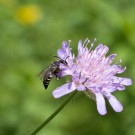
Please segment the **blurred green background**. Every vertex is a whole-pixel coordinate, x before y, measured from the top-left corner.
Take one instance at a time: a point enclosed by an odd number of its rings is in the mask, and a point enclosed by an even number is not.
[[[79,39],[85,40],[88,36],[91,40],[97,38],[96,46],[100,42],[109,46],[110,50],[109,54],[113,53],[117,53],[118,55],[115,62],[121,59],[123,60],[122,65],[127,67],[127,71],[121,75],[123,76],[132,78],[134,82],[135,74],[135,52],[135,0],[115,0],[111,1],[107,0],[58,0],[54,1],[48,0],[0,0],[0,135],[28,135],[38,126],[57,108],[62,104],[69,95],[63,97],[59,99],[54,99],[52,96],[52,91],[57,87],[64,84],[65,80],[58,81],[54,78],[51,82],[48,89],[45,91],[41,81],[37,76],[39,72],[50,64],[50,63],[56,59],[50,55],[56,55],[57,48],[60,48],[63,40],[72,40],[71,45],[73,52],[77,53],[77,44]],[[95,102],[80,92],[73,99],[56,118],[48,124],[44,129],[39,132],[39,135],[120,135],[135,135],[135,84],[126,88],[126,90],[122,92],[115,92],[114,95],[121,101],[124,106],[124,110],[120,113],[115,113],[107,102],[107,106],[108,114],[104,116],[100,116],[97,111]]]

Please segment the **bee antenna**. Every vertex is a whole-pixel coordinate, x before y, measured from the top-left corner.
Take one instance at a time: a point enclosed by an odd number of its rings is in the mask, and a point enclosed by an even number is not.
[[[58,56],[52,55],[50,56],[54,57],[59,58]]]
[[[70,57],[68,56],[67,56],[65,60],[68,60],[66,59]]]
[[[54,55],[50,55],[57,58],[61,60],[63,60],[59,57]],[[68,55],[65,60],[66,61],[68,57],[69,59],[69,57]]]

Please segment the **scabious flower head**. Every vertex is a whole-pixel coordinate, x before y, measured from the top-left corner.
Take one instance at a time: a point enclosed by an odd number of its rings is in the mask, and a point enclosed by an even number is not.
[[[116,54],[110,54],[112,55],[106,57],[107,52],[110,51],[108,47],[102,44],[100,44],[93,50],[92,51],[93,44],[92,42],[89,48],[88,46],[90,42],[91,41],[87,38],[83,44],[81,40],[80,40],[78,44],[78,54],[76,58],[71,52],[70,45],[70,44],[64,41],[62,44],[62,48],[58,50],[57,54],[62,60],[66,60],[67,64],[68,65],[60,64],[60,71],[61,69],[60,75],[63,76],[69,75],[72,77],[72,81],[69,82],[57,88],[53,91],[53,97],[58,98],[71,92],[76,90],[78,91],[82,91],[86,93],[90,93],[94,94],[97,106],[97,109],[100,114],[103,115],[107,113],[104,96],[108,99],[108,100],[113,109],[117,112],[121,112],[123,108],[122,104],[112,95],[112,91],[113,92],[117,90],[121,91],[125,89],[125,86],[131,85],[132,83],[131,79],[127,78],[117,77],[116,74],[119,74],[125,71],[126,68],[122,68],[122,65],[112,64],[113,61],[116,56]]]

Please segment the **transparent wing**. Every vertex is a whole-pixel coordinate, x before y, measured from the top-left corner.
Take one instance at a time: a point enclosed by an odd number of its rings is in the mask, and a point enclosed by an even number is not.
[[[43,79],[44,77],[45,79],[45,75],[46,75],[48,71],[48,67],[44,69],[37,75],[42,81]]]

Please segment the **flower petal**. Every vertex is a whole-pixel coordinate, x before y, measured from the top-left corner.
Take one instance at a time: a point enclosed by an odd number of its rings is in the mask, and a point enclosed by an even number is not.
[[[82,40],[79,40],[78,45],[78,51],[81,51],[83,49]]]
[[[77,88],[78,91],[82,91],[86,90],[85,86],[84,85],[81,85],[77,86]]]
[[[75,90],[76,88],[75,84],[72,82],[68,82],[70,83],[67,83],[57,88],[52,92],[54,93],[52,93],[55,98],[58,98],[71,92]]]
[[[121,90],[125,90],[125,87],[123,85],[119,85],[117,89],[123,91]]]
[[[121,84],[126,86],[131,85],[132,85],[132,80],[128,78],[123,78],[122,82],[121,83]]]
[[[114,73],[119,73],[119,74],[124,72],[126,69],[126,67],[123,68],[121,65],[115,65],[115,64],[110,67],[112,67],[112,71],[116,72]]]
[[[100,57],[105,56],[109,49],[108,47],[101,44],[99,44],[96,48],[95,50],[97,55],[99,56],[97,57]]]
[[[58,57],[62,59],[65,59],[65,55],[67,55],[62,51],[64,50],[58,49],[57,54]]]
[[[96,99],[97,108],[98,112],[102,115],[105,115],[107,112],[105,102],[105,100],[102,94],[100,93],[95,93]]]
[[[114,98],[114,96],[110,94],[112,96],[107,97],[107,98],[113,109],[117,112],[121,112],[123,110],[123,106],[122,105],[116,98],[115,96]]]
[[[106,64],[109,65],[113,62],[114,58],[118,55],[116,54],[112,54],[106,58],[105,61]]]
[[[80,56],[81,58],[83,54],[84,55],[85,50],[86,50],[82,43],[82,41],[81,39],[78,43],[78,59]]]
[[[129,86],[127,85],[132,85],[132,80],[129,78],[125,78],[113,76],[112,78],[112,82],[115,83],[120,83],[122,85]]]
[[[62,49],[65,50],[69,48],[69,46],[67,42],[65,41],[63,41],[62,44]]]
[[[71,53],[69,46],[69,44],[65,41],[63,41],[62,44],[62,49],[58,49],[57,53],[58,57],[59,57],[64,60],[68,57]]]

